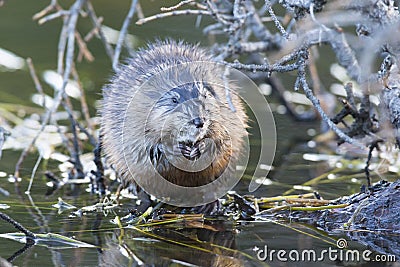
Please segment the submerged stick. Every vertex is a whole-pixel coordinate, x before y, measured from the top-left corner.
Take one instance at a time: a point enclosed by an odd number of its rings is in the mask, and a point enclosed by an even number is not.
[[[35,234],[29,230],[27,229],[19,223],[7,215],[1,212],[0,213],[0,219],[1,219],[14,226],[15,228],[24,233],[28,242],[28,239],[32,241],[34,241],[36,238]]]

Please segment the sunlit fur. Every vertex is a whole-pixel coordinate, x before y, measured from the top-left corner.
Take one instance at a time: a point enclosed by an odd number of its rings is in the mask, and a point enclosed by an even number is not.
[[[102,146],[108,160],[120,174],[124,182],[133,182],[138,175],[151,177],[154,171],[153,167],[166,179],[176,184],[184,186],[197,186],[207,184],[217,178],[225,170],[233,175],[235,164],[227,169],[229,161],[236,162],[243,145],[243,138],[246,134],[247,117],[242,104],[235,92],[230,92],[235,111],[231,110],[228,105],[221,71],[210,64],[190,64],[177,71],[168,69],[172,66],[200,61],[211,62],[213,58],[207,52],[199,47],[169,40],[164,42],[159,41],[138,52],[124,65],[120,69],[103,89],[104,96],[100,113],[102,119],[101,124]],[[179,152],[176,147],[162,145],[162,136],[172,136],[178,143],[195,144],[206,138],[212,138],[216,146],[215,161],[204,170],[196,172],[187,172],[174,167],[165,156],[166,152],[174,154]],[[181,105],[174,105],[173,101],[167,102],[175,94],[190,94],[190,89],[199,96],[190,98]],[[204,119],[204,127],[197,127],[191,122],[196,116]],[[185,77],[197,82],[188,83],[179,77]],[[180,92],[169,91],[180,86]],[[164,75],[158,78],[156,74],[165,71]],[[141,87],[150,78],[151,82]],[[203,153],[209,152],[206,147]],[[153,164],[147,164],[148,160]],[[125,151],[126,162],[124,158]]]

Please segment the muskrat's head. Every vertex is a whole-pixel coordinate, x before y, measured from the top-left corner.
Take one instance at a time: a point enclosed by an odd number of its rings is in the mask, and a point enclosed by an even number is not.
[[[218,138],[213,131],[217,122],[215,117],[219,112],[218,96],[211,85],[203,81],[196,81],[183,84],[165,91],[155,103],[153,109],[149,112],[148,123],[148,133],[157,129],[160,131],[153,136],[159,139],[157,143],[161,145],[157,148],[162,152],[167,152],[171,155],[182,156],[189,160],[197,160],[206,149],[210,153],[210,143],[206,140]]]

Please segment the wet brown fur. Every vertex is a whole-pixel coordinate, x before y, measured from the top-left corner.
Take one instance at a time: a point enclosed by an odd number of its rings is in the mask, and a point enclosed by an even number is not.
[[[102,146],[108,160],[120,174],[124,182],[133,182],[135,177],[148,175],[151,180],[153,165],[166,180],[178,185],[191,187],[207,184],[218,178],[220,174],[226,170],[233,175],[235,164],[228,166],[229,161],[236,163],[243,145],[243,138],[246,134],[247,117],[242,104],[235,92],[230,92],[235,111],[231,110],[226,100],[225,89],[221,86],[213,85],[224,85],[222,73],[214,73],[218,71],[206,64],[186,68],[178,73],[174,72],[168,73],[168,68],[175,65],[200,61],[209,62],[213,61],[211,55],[199,47],[175,41],[159,41],[136,53],[124,66],[120,69],[103,89],[104,96],[100,113],[101,117],[101,124]],[[188,132],[177,136],[183,141],[195,138],[211,138],[215,143],[217,148],[215,161],[202,171],[194,172],[187,172],[173,166],[158,147],[160,143],[161,127],[169,134],[174,134],[177,129],[184,127]],[[176,78],[183,72],[195,80],[204,79],[211,82],[210,86],[215,90],[215,98],[200,96],[193,105],[197,103],[202,107],[199,112],[205,119],[204,128],[198,129],[186,123],[192,118],[183,111],[178,111],[171,115],[173,119],[165,123],[168,106],[156,107],[153,100],[162,97],[160,88],[173,88],[184,82]],[[168,79],[155,79],[145,88],[140,86],[150,78],[154,76],[161,71],[167,71]],[[146,123],[145,135],[142,127]]]

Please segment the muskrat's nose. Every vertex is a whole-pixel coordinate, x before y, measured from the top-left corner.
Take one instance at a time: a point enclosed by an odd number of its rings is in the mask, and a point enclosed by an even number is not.
[[[204,124],[204,120],[202,118],[198,117],[194,119],[193,118],[192,122],[196,127],[197,128],[202,128]]]

